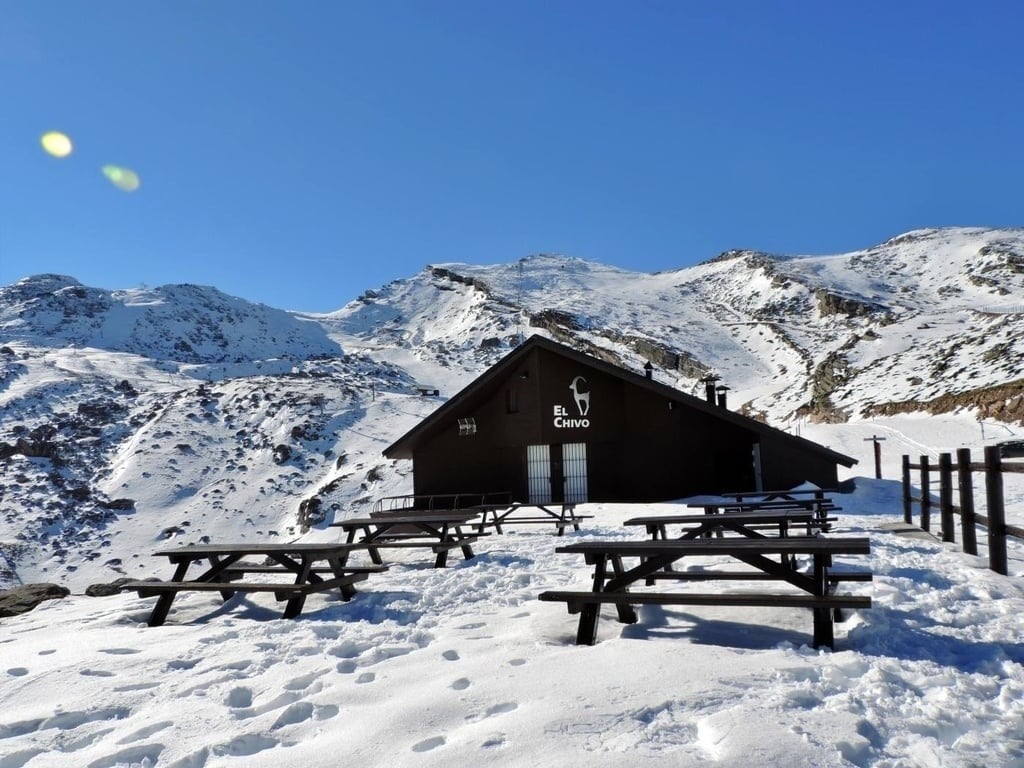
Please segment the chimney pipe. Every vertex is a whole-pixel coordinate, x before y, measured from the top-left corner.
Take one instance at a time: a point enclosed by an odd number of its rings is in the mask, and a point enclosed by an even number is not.
[[[653,379],[653,367],[650,361],[647,361],[644,367],[645,375],[647,379]]]
[[[729,389],[727,386],[721,385],[716,388],[717,394],[717,403],[719,407],[723,408],[727,408],[727,397],[726,393]]]
[[[716,404],[715,384],[719,379],[718,375],[710,374],[709,375],[700,380],[705,384],[706,389],[705,392],[706,401],[712,405]]]

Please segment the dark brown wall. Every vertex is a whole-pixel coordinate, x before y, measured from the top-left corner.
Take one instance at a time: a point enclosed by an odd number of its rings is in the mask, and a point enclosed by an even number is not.
[[[762,465],[765,489],[790,488],[804,482],[811,482],[822,487],[833,487],[838,483],[837,464],[826,457],[809,451],[801,450],[799,446],[770,436],[763,436],[762,441]]]
[[[763,437],[690,406],[675,401],[670,409],[668,398],[539,348],[504,378],[465,399],[460,413],[453,413],[449,423],[419,445],[414,454],[415,494],[510,491],[516,499],[527,499],[525,456],[527,444],[587,443],[589,495],[591,501],[648,501],[672,499],[695,494],[754,489],[751,447],[760,438],[765,488],[786,488],[807,480],[822,484],[835,484],[836,464],[790,443]],[[586,378],[590,394],[590,412],[581,416],[569,384],[578,374]],[[459,437],[457,418],[474,418],[478,429],[474,436]],[[556,426],[556,419],[587,420],[588,425]]]

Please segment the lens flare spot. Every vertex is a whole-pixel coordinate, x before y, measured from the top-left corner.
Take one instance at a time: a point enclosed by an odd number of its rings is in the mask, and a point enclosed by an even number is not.
[[[55,131],[51,131],[46,133],[41,137],[40,142],[44,150],[53,157],[62,158],[69,156],[73,149],[72,142],[68,136],[60,132]]]
[[[133,171],[123,167],[112,165],[106,165],[102,167],[102,172],[114,186],[123,191],[130,192],[136,191],[140,186],[141,182],[139,176]]]

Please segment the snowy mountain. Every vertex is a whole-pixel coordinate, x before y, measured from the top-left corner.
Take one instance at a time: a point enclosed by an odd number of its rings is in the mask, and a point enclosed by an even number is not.
[[[334,313],[318,315],[282,312],[195,285],[113,291],[84,287],[72,278],[49,275],[28,278],[0,290],[0,555],[0,579],[10,582],[58,580],[76,587],[145,569],[130,558],[169,538],[294,537],[344,511],[364,511],[377,496],[409,490],[408,466],[384,461],[379,451],[436,407],[439,400],[418,395],[417,383],[452,395],[529,334],[539,332],[638,371],[649,360],[659,379],[697,393],[701,376],[714,371],[730,389],[730,405],[782,428],[806,432],[813,422],[864,423],[905,412],[947,413],[1024,424],[1024,230],[946,229],[912,232],[865,251],[826,257],[779,257],[751,251],[732,251],[694,267],[654,274],[637,273],[573,258],[542,255],[499,266],[441,264],[363,295]]]
[[[0,290],[0,584],[57,582],[73,594],[0,622],[0,768],[225,768],[238,765],[319,768],[345,758],[367,766],[533,765],[690,766],[1019,768],[1024,765],[1024,661],[1019,640],[1024,549],[1013,542],[1009,578],[938,539],[897,537],[884,529],[900,516],[899,458],[1021,437],[1024,378],[1024,230],[945,229],[910,233],[863,252],[826,257],[782,257],[740,250],[676,272],[640,274],[577,259],[539,255],[506,265],[439,264],[370,292],[327,316],[283,312],[194,286],[106,292],[57,275],[28,278]],[[873,583],[849,585],[872,596],[873,605],[840,621],[835,652],[811,649],[803,609],[644,606],[637,624],[619,625],[605,612],[597,646],[574,646],[575,617],[536,598],[542,590],[584,587],[592,575],[583,561],[553,551],[562,540],[542,530],[514,530],[479,541],[476,557],[438,570],[401,551],[348,602],[314,594],[296,621],[282,620],[271,595],[183,594],[163,627],[145,626],[153,602],[130,593],[91,598],[88,586],[122,577],[167,577],[167,563],[149,553],[183,541],[337,540],[332,518],[367,511],[375,498],[409,490],[409,466],[384,460],[380,451],[530,334],[537,331],[636,370],[651,360],[658,378],[692,392],[708,371],[728,385],[733,406],[861,460],[833,532],[870,537]],[[636,538],[623,524],[636,505],[589,504],[587,529],[566,537]],[[1006,475],[1006,499],[1012,522],[1024,525],[1024,475]],[[884,435],[883,480],[868,479],[875,435]],[[679,511],[671,502],[645,511]]]
[[[734,403],[779,424],[803,417],[836,421],[921,408],[937,412],[974,407],[986,416],[1018,421],[1024,418],[1024,338],[1024,230],[943,229],[912,232],[865,251],[826,257],[778,257],[751,251],[731,251],[699,266],[656,274],[635,273],[577,259],[537,255],[513,264],[484,267],[456,264],[435,265],[410,280],[397,281],[322,319],[326,326],[347,335],[346,343],[371,349],[411,350],[418,359],[449,367],[454,356],[476,362],[515,343],[518,334],[537,330],[637,370],[648,360],[661,367],[665,378],[684,389],[694,389],[697,378],[714,370],[732,390]]]

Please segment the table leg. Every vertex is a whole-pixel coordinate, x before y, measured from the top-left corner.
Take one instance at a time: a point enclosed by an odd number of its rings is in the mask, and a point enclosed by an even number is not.
[[[600,604],[586,604],[581,607],[577,633],[576,644],[592,645],[596,643],[597,635],[597,628],[600,612]],[[595,568],[592,592],[599,592],[603,589],[606,571],[606,560],[604,554],[600,554],[594,564]]]
[[[336,578],[343,578],[345,574],[345,566],[347,563],[347,552],[340,557],[328,558],[328,563],[332,570]],[[356,595],[356,588],[351,584],[345,584],[340,587],[341,599],[346,602]]]
[[[465,543],[460,547],[465,560],[473,559],[474,555],[470,544]],[[461,526],[456,525],[455,528],[455,535],[460,541],[463,537],[463,534],[461,530]]]
[[[830,608],[826,607],[813,608],[813,644],[815,648],[826,645],[834,649],[834,637],[833,616]],[[813,553],[813,571],[814,595],[823,596],[828,593],[828,587],[826,561],[828,556],[820,553]]]
[[[306,598],[306,594],[298,594],[288,600],[282,618],[293,619],[300,615]],[[295,583],[298,586],[306,584],[310,579],[313,561],[311,557],[307,554],[301,554],[301,564],[296,576]]]
[[[160,594],[148,621],[148,626],[153,627],[162,625],[165,621],[177,593],[176,591],[169,591]],[[192,561],[188,560],[180,560],[177,564],[173,575],[171,581],[178,582],[182,581]]]
[[[381,565],[383,562],[378,548],[372,546],[372,542],[375,536],[384,532],[390,526],[379,526],[376,533],[372,532],[369,526],[364,526],[362,530],[364,531],[363,542],[366,543],[368,552],[372,562],[377,565]],[[355,529],[351,529],[349,536],[348,543],[352,543],[353,536],[355,535]]]
[[[632,624],[638,621],[634,606],[626,604],[617,604],[617,610],[618,618],[621,623],[625,623]],[[624,571],[621,557],[617,556],[612,558],[612,570],[616,578],[620,578]],[[629,587],[622,587],[621,592],[629,592]]]

